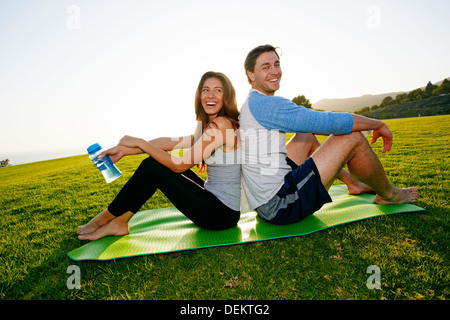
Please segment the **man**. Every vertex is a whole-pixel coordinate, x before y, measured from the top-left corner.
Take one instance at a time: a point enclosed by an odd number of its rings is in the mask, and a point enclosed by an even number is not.
[[[361,132],[372,130],[372,144],[381,136],[384,145],[383,152],[389,151],[392,145],[392,135],[386,124],[381,121],[347,113],[320,112],[297,106],[289,100],[274,95],[279,88],[282,75],[279,57],[274,46],[266,45],[253,49],[248,55],[245,62],[246,73],[252,88],[241,110],[240,121],[240,129],[242,149],[242,184],[250,209],[255,209],[263,219],[276,224],[287,224],[297,222],[321,208],[323,204],[332,201],[327,191],[331,186],[334,179],[338,178],[347,184],[350,193],[354,194],[372,190],[376,193],[375,202],[379,204],[390,204],[414,202],[418,196],[417,188],[397,188],[389,182],[382,165]],[[330,135],[321,145],[312,133]],[[297,133],[286,145],[286,132]],[[342,170],[346,164],[350,172]]]

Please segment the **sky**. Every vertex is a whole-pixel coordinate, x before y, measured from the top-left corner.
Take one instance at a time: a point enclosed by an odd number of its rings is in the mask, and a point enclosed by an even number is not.
[[[283,77],[278,95],[291,99],[298,95],[304,95],[313,103],[326,98],[342,98],[414,89],[450,76],[450,18],[450,0],[319,0],[313,1],[291,0],[204,0],[166,0],[162,1],[128,0],[0,0],[0,156],[16,152],[30,153],[44,150],[75,149],[82,155],[88,146],[97,142],[106,147],[114,146],[124,134],[149,139],[164,136],[174,137],[192,134],[195,127],[194,100],[195,91],[202,74],[210,70],[226,73],[237,91],[238,106],[244,102],[249,90],[243,66],[247,53],[260,44],[271,44],[282,49],[281,62]]]

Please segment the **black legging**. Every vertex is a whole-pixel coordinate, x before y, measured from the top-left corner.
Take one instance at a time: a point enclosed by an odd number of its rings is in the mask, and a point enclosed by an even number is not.
[[[213,230],[220,230],[230,228],[235,226],[239,220],[240,216],[240,212],[231,209],[225,205],[215,196],[204,188],[204,180],[191,170],[188,170],[182,173],[176,173],[169,169],[150,157],[143,161],[130,179],[123,187],[109,206],[108,209],[111,214],[119,216],[128,211],[136,213],[153,194],[159,189],[163,192],[176,208],[197,225],[202,228]]]

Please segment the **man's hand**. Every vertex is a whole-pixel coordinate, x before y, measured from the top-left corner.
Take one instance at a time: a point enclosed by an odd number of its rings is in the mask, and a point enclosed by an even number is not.
[[[384,124],[380,129],[376,129],[372,131],[372,139],[371,144],[375,143],[380,136],[383,140],[383,148],[382,153],[384,153],[390,151],[393,141],[393,136],[386,124]]]

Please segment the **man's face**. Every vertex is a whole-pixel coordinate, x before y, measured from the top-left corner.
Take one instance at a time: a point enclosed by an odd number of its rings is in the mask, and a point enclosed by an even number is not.
[[[257,58],[254,70],[254,72],[246,71],[252,83],[252,88],[253,88],[269,96],[273,96],[276,91],[280,88],[280,81],[282,76],[282,72],[279,59],[276,53],[272,51],[268,51],[263,53]]]

